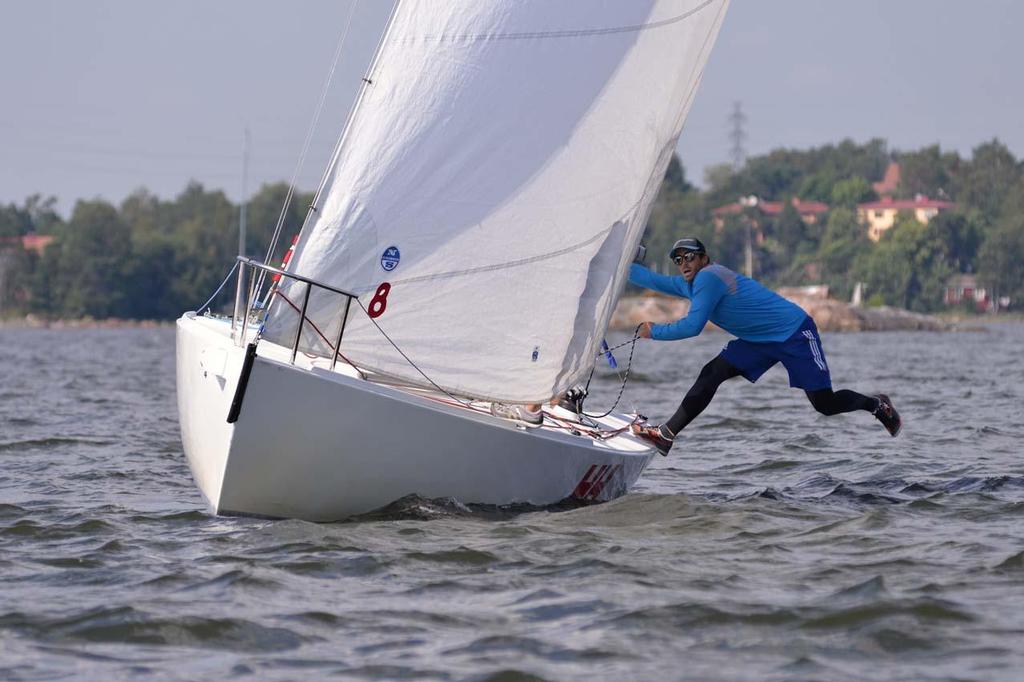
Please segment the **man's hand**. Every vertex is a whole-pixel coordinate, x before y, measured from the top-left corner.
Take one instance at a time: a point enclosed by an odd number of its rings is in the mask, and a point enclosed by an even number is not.
[[[649,322],[643,322],[640,326],[638,332],[638,338],[651,338],[651,330],[652,324]]]

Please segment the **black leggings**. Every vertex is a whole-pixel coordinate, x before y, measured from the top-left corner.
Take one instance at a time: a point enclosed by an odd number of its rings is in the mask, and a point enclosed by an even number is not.
[[[741,375],[739,370],[719,355],[705,365],[673,416],[666,422],[666,426],[672,433],[677,434],[702,412],[710,403],[720,385],[728,380]],[[877,406],[878,400],[850,390],[841,390],[835,393],[831,388],[805,392],[813,407],[822,414],[828,416],[858,410],[873,411]]]

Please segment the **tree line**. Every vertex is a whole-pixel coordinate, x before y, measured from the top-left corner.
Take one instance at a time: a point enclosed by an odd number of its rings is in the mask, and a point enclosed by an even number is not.
[[[31,196],[23,204],[0,207],[0,248],[9,245],[2,309],[7,315],[31,313],[54,318],[174,319],[185,310],[196,309],[216,290],[231,268],[238,251],[239,206],[229,200],[223,191],[207,189],[193,181],[174,200],[163,200],[143,189],[131,194],[118,207],[101,199],[78,201],[66,221],[54,210],[55,200]],[[289,189],[286,182],[264,185],[247,203],[246,253],[263,258]],[[296,192],[284,217],[282,243],[273,259],[279,259],[300,227],[313,195]],[[51,235],[53,239],[41,254],[26,248],[11,248],[19,236],[28,234]]]
[[[968,159],[933,146],[911,152],[891,151],[882,139],[859,144],[850,141],[804,150],[781,149],[748,159],[742,167],[719,166],[707,169],[704,190],[689,183],[679,159],[673,159],[654,205],[644,238],[652,264],[666,269],[668,247],[680,236],[696,236],[707,244],[714,260],[741,271],[750,252],[754,277],[771,286],[827,283],[835,296],[848,297],[857,281],[865,285],[869,304],[887,304],[920,311],[942,310],[945,285],[955,273],[973,273],[994,294],[1011,298],[1011,308],[1024,308],[1024,164],[996,139],[976,147]],[[169,201],[139,189],[118,205],[99,199],[77,201],[67,219],[56,211],[54,198],[30,197],[20,204],[0,205],[0,314],[74,318],[171,319],[205,301],[227,274],[237,250],[239,207],[223,193],[194,182]],[[953,202],[956,206],[924,224],[905,214],[875,243],[857,217],[856,204],[878,199],[871,185],[881,180],[891,161],[899,162],[902,174],[894,196],[908,199],[920,194]],[[247,203],[247,253],[264,255],[288,190],[285,183],[265,184]],[[758,240],[749,241],[750,216],[741,212],[716,221],[712,210],[746,196],[786,203],[779,215],[758,221]],[[277,262],[299,229],[313,195],[297,193],[284,216],[283,238],[270,262]],[[829,210],[813,223],[803,221],[792,200],[826,202]],[[42,252],[22,247],[21,237],[34,234],[53,237]]]

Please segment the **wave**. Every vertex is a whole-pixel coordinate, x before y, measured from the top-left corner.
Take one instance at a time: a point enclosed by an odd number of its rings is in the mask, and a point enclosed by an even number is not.
[[[287,651],[297,648],[310,639],[285,628],[263,626],[247,620],[235,618],[211,618],[198,616],[158,617],[127,606],[93,608],[67,617],[48,618],[17,612],[0,615],[0,629],[10,630],[43,641],[73,640],[97,643],[132,644],[199,648],[258,653]]]
[[[19,450],[33,448],[47,448],[68,445],[85,445],[89,446],[102,447],[116,444],[115,441],[104,439],[84,437],[47,437],[45,438],[34,438],[4,442],[0,442],[0,452],[11,450]]]

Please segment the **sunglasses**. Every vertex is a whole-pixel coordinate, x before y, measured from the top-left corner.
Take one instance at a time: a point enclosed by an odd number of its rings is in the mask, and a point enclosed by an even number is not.
[[[682,264],[683,262],[690,263],[697,259],[701,254],[694,252],[688,252],[683,254],[674,256],[672,258],[673,261],[677,266]]]

